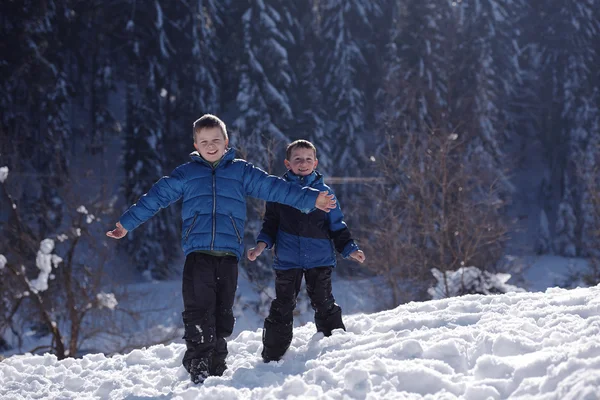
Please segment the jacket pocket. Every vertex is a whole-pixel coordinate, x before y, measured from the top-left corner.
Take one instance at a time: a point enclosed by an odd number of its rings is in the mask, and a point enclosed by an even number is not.
[[[195,213],[191,224],[188,229],[187,229],[185,234],[184,241],[187,241],[189,235],[191,231],[195,225],[198,215],[198,213]]]
[[[237,228],[235,221],[232,215],[229,215],[231,221],[235,232],[239,243],[241,244],[242,243],[242,239],[240,233]]]

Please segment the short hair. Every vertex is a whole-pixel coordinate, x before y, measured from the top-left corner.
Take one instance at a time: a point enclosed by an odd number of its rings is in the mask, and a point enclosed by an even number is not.
[[[289,161],[293,150],[299,148],[311,149],[314,151],[315,159],[317,156],[317,151],[315,146],[309,141],[301,139],[300,139],[291,143],[287,146],[286,153],[286,159]]]
[[[216,127],[220,128],[225,140],[228,140],[228,136],[226,126],[224,122],[220,119],[214,115],[210,114],[205,114],[194,122],[193,127],[193,135],[194,143],[196,140],[196,135],[201,129],[206,128],[211,128]]]

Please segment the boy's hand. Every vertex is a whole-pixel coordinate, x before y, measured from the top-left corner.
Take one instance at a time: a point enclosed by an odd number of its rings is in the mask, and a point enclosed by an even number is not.
[[[336,201],[333,194],[328,194],[328,192],[326,191],[321,191],[319,194],[315,204],[315,207],[323,211],[328,212],[336,207]]]
[[[248,259],[251,261],[255,261],[258,256],[260,256],[266,247],[266,243],[262,242],[259,242],[256,246],[248,250],[247,255]]]
[[[364,252],[361,250],[356,250],[349,255],[352,259],[353,259],[359,262],[359,263],[363,263],[364,262],[366,258]]]
[[[128,232],[128,230],[123,227],[120,222],[117,222],[116,225],[118,227],[111,231],[106,232],[106,236],[116,239],[120,239],[124,237]]]

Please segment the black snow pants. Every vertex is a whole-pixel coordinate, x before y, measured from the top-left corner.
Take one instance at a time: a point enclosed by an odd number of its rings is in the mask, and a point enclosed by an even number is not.
[[[186,342],[187,350],[183,358],[183,365],[189,373],[193,363],[195,369],[200,364],[208,375],[221,375],[226,368],[225,361],[228,353],[226,338],[232,334],[234,324],[233,307],[238,277],[238,259],[233,256],[215,256],[196,252],[188,255],[184,266],[182,287],[184,310],[182,314],[185,332],[183,338]]]
[[[314,318],[317,331],[322,332],[326,336],[331,336],[332,330],[340,328],[346,330],[342,320],[342,310],[335,302],[332,292],[331,275],[333,267],[318,267],[309,269],[276,270],[276,280],[275,285],[276,297],[271,304],[269,315],[264,322],[262,358],[266,362],[279,360],[285,353],[291,344],[293,332],[293,314],[303,275],[305,279],[307,292],[311,302],[311,305],[315,312]]]

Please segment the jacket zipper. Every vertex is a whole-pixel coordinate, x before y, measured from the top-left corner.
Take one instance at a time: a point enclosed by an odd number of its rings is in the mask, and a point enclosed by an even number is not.
[[[198,214],[199,213],[195,213],[194,216],[194,217],[190,226],[187,230],[185,236],[184,240],[187,241],[188,237],[196,222],[196,221]]]
[[[213,166],[212,175],[213,202],[212,223],[212,231],[211,250],[214,250],[214,245],[216,230],[216,176],[216,172]]]
[[[240,244],[242,243],[242,240],[239,232],[235,223],[234,219],[232,215],[229,216],[230,218],[235,231],[237,237]]]

